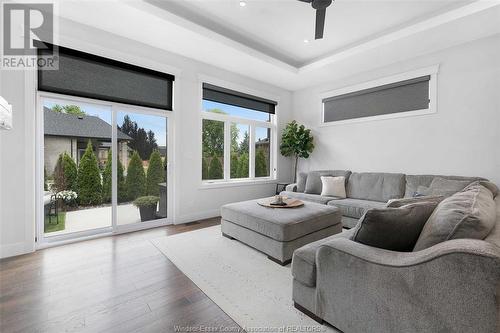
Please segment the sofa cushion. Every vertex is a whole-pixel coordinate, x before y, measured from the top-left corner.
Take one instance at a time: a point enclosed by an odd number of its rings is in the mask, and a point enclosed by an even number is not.
[[[449,176],[439,175],[406,175],[406,182],[405,197],[413,197],[419,186],[429,187],[432,182],[434,178],[438,177],[451,180],[466,180],[471,182],[478,180],[485,180],[484,178],[476,177]]]
[[[363,199],[382,202],[386,202],[391,199],[403,197],[405,188],[405,174],[385,173],[352,173],[347,183],[347,198]]]
[[[326,205],[330,200],[336,199],[335,197],[323,196],[322,196],[318,194],[310,194],[297,192],[283,191],[279,194],[290,198],[294,198],[302,200]]]
[[[320,194],[322,189],[321,176],[335,176],[333,177],[343,176],[347,180],[351,172],[346,170],[320,170],[318,171],[313,171],[309,172],[307,178],[304,192],[310,194]]]
[[[375,201],[348,198],[344,199],[336,199],[330,198],[327,205],[338,207],[340,210],[343,216],[360,219],[368,209],[377,208],[384,208],[386,205],[386,203]]]
[[[308,286],[314,287],[316,283],[316,263],[315,258],[317,249],[323,244],[335,238],[345,238],[349,239],[353,236],[354,228],[329,237],[310,243],[294,251],[291,268],[292,274],[295,279]]]
[[[359,221],[355,229],[353,240],[359,243],[379,248],[393,251],[406,252],[412,251],[425,223],[439,202],[425,201],[414,203],[397,208],[369,209]]]
[[[484,239],[492,229],[496,220],[496,208],[492,192],[478,182],[474,182],[463,190],[443,200],[436,208],[424,226],[415,246],[413,251],[418,251],[432,246],[447,240],[463,238],[480,239]]]
[[[439,196],[422,196],[407,198],[393,199],[389,200],[386,207],[391,208],[398,208],[407,205],[422,202],[435,202],[437,206],[445,197],[441,196],[437,195]]]
[[[322,185],[322,189],[321,196],[332,196],[340,198],[346,198],[345,185],[345,177],[321,176]]]
[[[426,196],[431,195],[439,195],[447,197],[452,195],[462,190],[473,181],[467,180],[459,180],[447,179],[440,177],[435,177],[429,186],[429,187],[422,186],[418,186],[417,190],[417,194]]]
[[[342,223],[339,209],[325,205],[305,201],[303,206],[296,208],[281,209],[277,208],[261,207],[256,200],[249,200],[225,205],[221,207],[221,217],[225,220],[263,235],[278,241],[285,242],[291,241],[316,231]]]
[[[297,186],[296,191],[299,192],[303,192],[305,191],[305,187],[308,175],[306,172],[301,172],[298,174],[297,181]]]

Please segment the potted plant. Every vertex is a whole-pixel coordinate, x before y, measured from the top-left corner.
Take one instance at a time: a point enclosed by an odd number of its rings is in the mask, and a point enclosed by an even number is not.
[[[310,133],[310,129],[305,129],[304,125],[299,125],[295,120],[290,123],[289,122],[283,131],[281,139],[280,151],[282,155],[287,157],[292,155],[294,158],[294,183],[296,182],[297,174],[297,167],[299,158],[308,158],[314,149],[313,137]]]
[[[141,220],[142,222],[152,220],[156,218],[156,212],[157,204],[159,200],[159,197],[155,196],[141,196],[134,200],[133,204],[137,207],[139,208]]]

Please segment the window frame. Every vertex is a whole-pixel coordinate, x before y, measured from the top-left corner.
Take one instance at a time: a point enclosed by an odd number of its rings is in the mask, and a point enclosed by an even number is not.
[[[203,82],[250,94],[257,96],[262,96],[262,93],[251,91],[242,87],[236,87],[223,83],[204,80],[200,80],[200,115],[199,126],[200,144],[198,164],[200,169],[199,176],[201,184],[200,188],[205,189],[210,188],[269,183],[275,183],[277,176],[277,117],[279,105],[279,101],[276,97],[268,98],[278,101],[275,110],[275,114],[269,114],[271,120],[267,121],[260,121],[236,116],[207,112],[203,108],[203,97],[202,90]],[[202,147],[203,119],[218,121],[224,122],[224,152],[223,179],[203,180],[201,167],[203,155]],[[231,123],[249,126],[249,140],[250,144],[249,151],[249,178],[230,178],[231,130]],[[270,175],[267,177],[255,177],[255,132],[256,128],[269,128],[271,133],[270,136],[270,164],[269,169]],[[266,98],[264,94],[263,98]]]
[[[431,66],[394,75],[358,84],[324,92],[319,95],[319,106],[320,112],[319,127],[335,126],[354,123],[358,123],[382,120],[432,114],[437,113],[437,76],[440,64]],[[406,80],[420,77],[422,76],[430,76],[429,85],[429,106],[425,109],[401,112],[372,116],[335,121],[325,122],[324,105],[324,99],[338,96],[366,89],[373,88]]]

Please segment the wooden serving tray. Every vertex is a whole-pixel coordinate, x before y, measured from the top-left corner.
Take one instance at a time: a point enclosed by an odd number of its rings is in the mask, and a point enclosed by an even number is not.
[[[257,203],[262,206],[272,208],[294,208],[299,207],[304,205],[304,203],[300,200],[299,199],[287,198],[283,200],[283,201],[287,204],[282,206],[278,205],[271,205],[271,203],[276,199],[273,197],[269,197],[271,198],[266,198],[258,200]]]

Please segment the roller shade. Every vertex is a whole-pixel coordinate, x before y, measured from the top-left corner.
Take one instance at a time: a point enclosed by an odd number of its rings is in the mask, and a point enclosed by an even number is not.
[[[172,110],[173,88],[174,75],[172,75],[133,65],[63,47],[57,47],[59,51],[59,70],[38,70],[38,90],[108,101],[168,110]],[[37,56],[50,55],[52,51],[39,48]]]
[[[207,83],[203,83],[203,99],[215,102],[222,103],[258,111],[265,112],[271,114],[275,114],[275,109],[277,102],[247,94],[242,93],[232,90],[212,85]]]
[[[429,86],[430,76],[424,76],[412,79],[389,84],[345,94],[323,99],[324,111],[324,122],[330,122],[376,116],[411,111],[427,109],[429,106]]]

